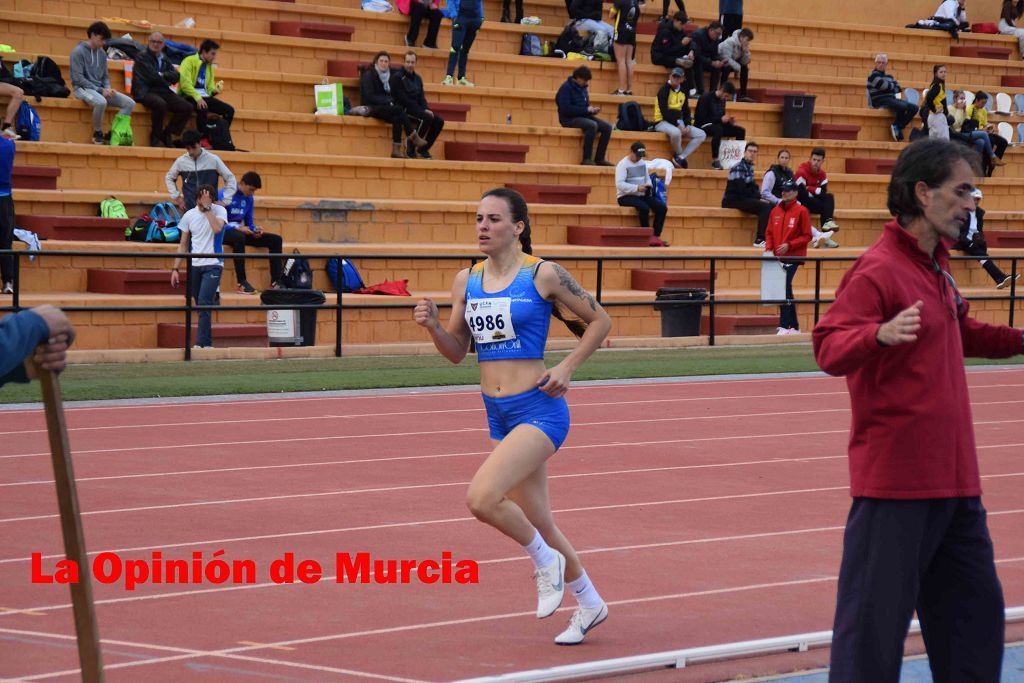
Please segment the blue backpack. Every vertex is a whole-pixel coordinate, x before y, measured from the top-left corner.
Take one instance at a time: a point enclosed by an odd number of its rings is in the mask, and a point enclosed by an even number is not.
[[[39,141],[41,134],[41,120],[36,110],[26,102],[22,101],[16,116],[15,127],[15,131],[23,139],[33,141]]]
[[[178,226],[181,217],[176,206],[168,202],[162,202],[155,205],[148,214],[151,219],[145,239],[148,242],[181,242],[181,232]]]
[[[650,178],[652,185],[652,194],[654,198],[663,203],[667,204],[667,190],[664,180],[656,173],[651,173]]]
[[[341,259],[342,273],[340,290],[344,293],[351,292],[363,288],[365,285],[356,267],[348,259]],[[326,267],[327,273],[335,289],[339,290],[338,274],[337,269],[338,259],[328,259]]]

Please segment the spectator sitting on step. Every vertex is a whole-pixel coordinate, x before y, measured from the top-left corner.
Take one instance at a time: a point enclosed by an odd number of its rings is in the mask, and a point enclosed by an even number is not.
[[[70,53],[70,79],[74,96],[92,107],[93,144],[109,144],[109,138],[103,135],[103,119],[108,104],[119,108],[119,115],[130,116],[135,104],[131,98],[111,88],[104,45],[104,41],[111,38],[110,29],[104,22],[98,21],[91,24],[87,30],[87,40],[79,43]]]
[[[219,157],[201,146],[199,132],[193,129],[188,129],[183,133],[181,141],[186,153],[176,159],[165,176],[165,183],[172,202],[183,212],[195,207],[197,189],[203,185],[213,186],[215,198],[219,179],[223,179],[225,184],[222,200],[225,204],[230,204],[237,189],[235,176]],[[182,177],[181,192],[177,187],[177,178]]]
[[[1001,165],[1005,163],[995,155],[989,135],[985,131],[977,129],[977,122],[967,116],[966,92],[957,89],[953,93],[953,104],[949,111],[953,120],[950,126],[950,138],[954,140],[975,148],[980,157],[983,173],[987,176],[992,176],[992,166]]]
[[[425,140],[426,145],[418,150],[411,138],[407,140],[406,153],[409,158],[414,158],[418,153],[421,158],[431,159],[430,149],[442,131],[445,121],[431,110],[425,97],[425,91],[422,79],[416,72],[417,56],[413,51],[407,51],[404,56],[404,67],[394,73],[397,83],[394,92],[396,100],[404,109],[419,136]]]
[[[998,160],[990,164],[987,169],[987,175],[991,175],[994,165],[1002,165],[1002,160],[1009,143],[1003,136],[998,134],[994,125],[988,122],[988,113],[985,107],[989,100],[989,95],[984,91],[977,91],[974,102],[966,107],[966,116],[975,122],[976,129],[987,133],[994,152],[994,158]]]
[[[754,163],[757,157],[758,147],[756,142],[752,141],[746,144],[743,158],[730,169],[721,205],[724,208],[735,208],[743,212],[758,216],[758,225],[753,247],[763,247],[765,243],[765,233],[769,216],[773,207],[772,203],[764,200],[755,181]]]
[[[960,229],[959,238],[953,248],[962,251],[968,255],[978,257],[983,257],[979,262],[984,269],[996,284],[997,289],[1003,289],[1009,285],[1011,281],[1020,277],[1019,273],[1014,277],[1008,276],[993,262],[988,258],[987,247],[983,232],[983,220],[985,212],[980,206],[983,195],[981,189],[974,189],[972,193],[976,210],[969,212]]]
[[[153,32],[148,38],[147,49],[135,59],[132,83],[132,94],[135,100],[151,110],[151,125],[150,146],[159,147],[175,147],[174,139],[179,137],[190,119],[193,110],[189,103],[174,93],[169,86],[179,82],[179,74],[169,59],[163,55],[164,37],[160,32]],[[164,123],[168,110],[173,114],[170,122],[165,128]]]
[[[220,115],[230,128],[235,111],[232,106],[216,96],[225,90],[223,81],[216,81],[214,61],[220,48],[219,44],[210,39],[204,39],[200,45],[198,53],[187,56],[181,63],[179,69],[179,94],[192,104],[196,112],[196,126],[201,134],[207,135],[207,118],[210,113]]]
[[[742,28],[721,42],[718,47],[718,52],[720,60],[725,62],[722,71],[722,78],[727,81],[733,74],[738,74],[740,86],[737,100],[744,102],[754,102],[747,94],[747,89],[749,74],[749,65],[751,60],[750,45],[755,36],[749,28]]]
[[[282,254],[283,241],[280,235],[267,232],[255,224],[253,216],[254,194],[262,187],[260,174],[250,170],[242,176],[238,183],[237,190],[229,202],[225,202],[225,189],[220,191],[219,198],[226,206],[228,213],[228,222],[223,235],[223,244],[231,247],[232,251],[237,254],[244,254],[247,246],[263,248],[267,248],[270,254]],[[255,294],[256,290],[248,281],[246,275],[246,259],[235,258],[234,262],[238,293]],[[282,270],[281,258],[270,258],[269,263],[272,289],[279,286]]]
[[[970,31],[970,24],[967,18],[967,12],[965,6],[966,0],[943,0],[938,7],[932,18],[939,24],[938,28],[945,30],[951,31],[955,38],[958,31]]]
[[[659,27],[651,45],[651,62],[671,69],[682,68],[686,73],[684,86],[688,93],[695,88],[692,68],[694,63],[694,56],[691,38],[685,33],[685,26],[688,22],[688,18],[684,11],[678,11],[670,21],[664,21]]]
[[[947,70],[946,66],[940,64],[933,66],[933,79],[927,92],[924,96],[921,111],[921,115],[926,118],[929,137],[949,140],[949,114],[945,86]]]
[[[0,82],[0,95],[9,97],[5,115],[3,120],[0,124],[0,135],[13,140],[17,140],[21,138],[16,131],[16,117],[21,104],[24,100],[24,92],[21,88],[10,83]]]
[[[789,181],[795,182],[795,175],[790,165],[791,155],[788,149],[783,149],[778,153],[776,162],[764,174],[761,185],[761,198],[777,206],[782,197],[781,188],[783,183]],[[816,248],[836,248],[840,245],[832,239],[833,232],[821,232],[811,224],[811,245]]]
[[[1003,0],[998,27],[1000,34],[1015,36],[1017,38],[1022,59],[1024,59],[1024,27],[1017,27],[1015,22],[1019,21],[1024,14],[1024,0]]]
[[[635,142],[631,145],[629,154],[617,163],[615,173],[615,182],[618,205],[636,208],[641,227],[650,227],[649,217],[652,211],[654,214],[653,234],[648,244],[653,247],[667,247],[668,243],[660,239],[668,207],[654,196],[649,169],[646,160],[646,145],[642,142]]]
[[[835,197],[829,193],[827,186],[828,182],[827,173],[823,168],[826,152],[823,147],[815,147],[811,152],[810,159],[799,166],[795,174],[795,181],[799,188],[799,199],[802,205],[806,207],[809,212],[820,216],[821,226],[821,232],[839,232],[839,225],[834,221]]]
[[[405,110],[399,103],[395,88],[400,87],[396,78],[394,83],[390,82],[393,74],[390,65],[390,55],[384,50],[374,56],[372,64],[360,77],[360,93],[362,105],[370,107],[370,116],[392,124],[392,158],[407,158],[402,143],[402,132],[405,131],[409,143],[417,149],[424,149],[428,143],[417,134]]]
[[[423,44],[423,48],[438,49],[437,36],[443,15],[437,0],[398,0],[397,5],[399,12],[408,15],[410,19],[409,29],[405,37],[405,46],[414,48],[418,39],[421,23],[424,17],[428,19],[428,28],[426,37]]]
[[[908,101],[896,97],[902,90],[895,78],[886,72],[889,61],[887,54],[881,53],[876,55],[874,60],[875,68],[869,75],[867,81],[868,94],[870,106],[874,108],[885,108],[895,113],[895,119],[891,127],[892,136],[895,141],[899,142],[904,140],[903,131],[913,120],[918,113],[918,106]]]
[[[719,55],[718,47],[722,38],[723,28],[720,22],[712,21],[708,26],[694,31],[690,36],[694,54],[693,75],[694,86],[697,94],[705,93],[704,80],[704,72],[710,73],[709,91],[717,91],[726,63]]]
[[[577,31],[596,32],[604,32],[611,38],[615,32],[612,25],[602,20],[603,4],[602,0],[566,0],[570,18],[576,21],[576,27]]]
[[[711,137],[712,168],[721,171],[722,167],[719,156],[722,137],[730,137],[739,140],[745,140],[745,129],[735,124],[735,117],[726,113],[726,105],[735,93],[735,86],[730,82],[726,81],[719,85],[718,90],[706,92],[699,97],[695,113],[695,125]]]
[[[654,119],[656,130],[664,133],[668,136],[674,155],[672,162],[676,168],[688,168],[687,158],[706,140],[706,132],[692,124],[690,109],[686,92],[683,86],[684,72],[682,68],[676,66],[670,74],[668,82],[661,87],[656,96]],[[688,140],[686,148],[681,147],[683,136]]]
[[[579,128],[583,130],[583,154],[582,165],[613,166],[606,158],[607,149],[612,131],[612,125],[596,117],[602,107],[590,105],[588,88],[593,75],[587,66],[579,66],[559,89],[555,98],[560,125],[564,127]],[[593,154],[594,139],[599,136],[596,162]]]

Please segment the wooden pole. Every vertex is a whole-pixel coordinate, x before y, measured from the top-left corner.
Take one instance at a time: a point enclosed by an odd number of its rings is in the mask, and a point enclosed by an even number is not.
[[[79,581],[70,585],[82,678],[84,683],[103,683],[104,679],[98,633],[91,588],[91,569],[85,547],[68,437],[58,376],[51,371],[40,369],[39,374],[42,390],[66,557],[77,564],[79,571]]]

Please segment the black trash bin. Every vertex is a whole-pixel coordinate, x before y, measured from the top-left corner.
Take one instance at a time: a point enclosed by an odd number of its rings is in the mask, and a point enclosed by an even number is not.
[[[267,312],[267,322],[269,345],[273,347],[282,346],[315,346],[316,335],[317,309],[287,309],[288,305],[304,305],[325,304],[326,298],[321,290],[299,289],[268,289],[261,293],[261,303],[274,309]]]
[[[787,138],[810,138],[811,134],[816,96],[812,95],[785,95],[782,114],[783,124],[782,137]]]
[[[661,288],[657,290],[654,308],[661,312],[661,321],[662,337],[699,336],[703,303],[707,297],[707,290],[702,288]]]

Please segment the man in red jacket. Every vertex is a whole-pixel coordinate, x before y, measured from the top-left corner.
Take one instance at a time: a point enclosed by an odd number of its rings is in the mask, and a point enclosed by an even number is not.
[[[823,147],[817,147],[812,150],[809,161],[801,163],[794,175],[795,182],[800,186],[799,201],[812,213],[819,214],[821,222],[821,232],[839,232],[839,225],[834,221],[835,199],[833,195],[829,194],[827,186],[828,182],[827,174],[823,168],[826,152]]]
[[[888,189],[888,210],[897,219],[885,225],[881,238],[846,272],[833,305],[812,334],[816,361],[830,375],[846,375],[853,408],[849,451],[852,503],[845,532],[831,655],[830,682],[886,683],[899,681],[904,639],[916,607],[935,681],[999,681],[1004,639],[1004,603],[985,517],[963,357],[1005,358],[1024,351],[1021,330],[982,323],[968,317],[968,309],[949,273],[949,254],[941,239],[954,240],[971,207],[978,158],[972,149],[948,141],[929,139],[912,143],[899,155]]]
[[[797,270],[803,262],[799,257],[806,256],[808,244],[812,237],[809,211],[797,199],[798,187],[794,180],[785,180],[780,185],[781,200],[772,210],[769,216],[769,223],[766,231],[765,250],[779,258],[786,275],[786,284],[785,297],[791,302],[794,298],[792,284]],[[788,303],[780,306],[780,324],[778,330],[778,335],[799,334],[799,324],[794,303]]]

